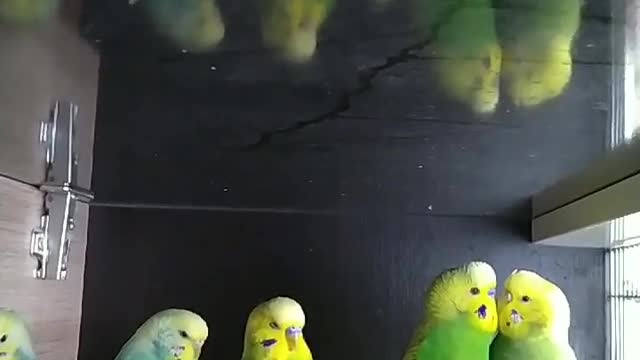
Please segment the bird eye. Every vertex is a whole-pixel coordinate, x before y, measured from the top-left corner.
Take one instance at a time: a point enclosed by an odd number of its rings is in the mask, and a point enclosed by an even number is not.
[[[7,334],[3,334],[0,338],[0,343],[4,343],[7,340],[8,336]]]
[[[530,301],[530,300],[529,296],[525,295],[523,296],[522,296],[521,300],[526,303]]]
[[[470,289],[470,293],[473,295],[478,295],[480,293],[480,289],[476,287],[473,287]]]
[[[188,338],[189,337],[187,332],[183,330],[180,330],[179,333],[180,336],[184,338]]]
[[[494,288],[490,290],[489,289],[488,295],[493,298],[495,298],[496,293],[496,289]]]
[[[267,339],[260,342],[260,343],[263,347],[267,348],[272,346],[276,344],[277,342],[277,340],[273,339]]]
[[[279,325],[275,322],[270,322],[269,325],[272,329],[276,329],[276,330],[280,329]]]

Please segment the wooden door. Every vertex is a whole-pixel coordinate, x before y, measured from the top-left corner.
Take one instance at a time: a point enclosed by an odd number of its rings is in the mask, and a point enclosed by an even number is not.
[[[43,193],[38,189],[45,177],[45,147],[39,142],[40,123],[48,117],[52,104],[61,100],[75,103],[79,110],[76,125],[76,141],[79,158],[78,186],[90,187],[94,119],[97,90],[99,56],[77,33],[80,0],[66,1],[47,23],[39,26],[10,24],[10,19],[0,18],[0,124],[0,254],[0,307],[12,308],[21,313],[29,323],[37,353],[42,360],[76,359],[80,325],[88,210],[87,204],[77,204],[75,220],[75,228],[72,234],[68,276],[66,280],[37,280],[32,276],[37,262],[29,254],[32,229],[39,224],[43,203]]]

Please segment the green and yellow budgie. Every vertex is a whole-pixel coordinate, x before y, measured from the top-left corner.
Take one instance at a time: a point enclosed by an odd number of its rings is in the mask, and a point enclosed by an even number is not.
[[[498,319],[495,300],[496,274],[490,264],[475,261],[463,266],[445,271],[436,278],[427,292],[426,296],[424,317],[414,334],[408,350],[402,360],[489,360],[489,347],[496,333]]]
[[[14,311],[7,309],[0,309],[0,359],[5,360],[36,360],[36,356],[33,348],[29,331],[24,320]]]
[[[483,114],[493,113],[499,101],[499,87],[502,62],[502,54],[495,28],[495,11],[490,0],[418,0],[416,12],[420,26],[434,36],[431,55],[435,75],[443,92],[454,101],[467,105],[476,113]]]
[[[4,22],[13,24],[30,25],[44,22],[51,18],[57,9],[60,3],[60,0],[0,0],[0,22]]]
[[[579,28],[582,0],[495,0],[498,9],[497,26],[503,51],[503,74],[505,75],[506,91],[516,106],[526,107],[535,106],[558,96],[562,93],[571,79],[572,69],[572,42]]]
[[[305,315],[302,308],[295,300],[285,297],[276,297],[259,305],[253,309],[248,318],[245,333],[242,360],[312,360],[312,355],[303,335],[303,331],[305,324]]]
[[[168,309],[155,314],[144,323],[140,327],[124,346],[114,360],[199,360],[202,346],[208,337],[209,331],[206,322],[198,315],[188,310],[176,309]]]
[[[265,46],[275,51],[289,61],[296,63],[301,63],[310,60],[316,52],[318,32],[333,8],[335,0],[259,0],[259,9],[261,17],[261,25],[263,42]]]
[[[129,0],[130,4],[134,5],[139,3],[144,9],[157,32],[167,38],[174,46],[197,53],[208,51],[215,48],[223,39],[225,35],[225,25],[216,0]]]
[[[515,270],[505,281],[505,290],[498,300],[499,316],[499,332],[491,347],[491,360],[575,360],[576,356],[569,343],[568,334],[570,323],[570,307],[565,295],[559,287],[534,272],[523,270]]]

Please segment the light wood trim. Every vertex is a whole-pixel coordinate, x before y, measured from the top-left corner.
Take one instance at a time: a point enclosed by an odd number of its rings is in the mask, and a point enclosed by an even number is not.
[[[38,140],[40,121],[47,117],[51,106],[56,100],[69,100],[79,105],[79,117],[76,129],[80,161],[82,165],[79,181],[81,186],[88,187],[90,182],[93,140],[93,129],[96,105],[99,58],[97,52],[88,45],[77,33],[80,0],[66,0],[59,16],[45,26],[35,28],[21,29],[0,24],[0,134],[0,173],[34,184],[40,184],[44,178],[44,168],[43,149]]]
[[[31,329],[35,348],[40,360],[76,360],[79,336],[86,242],[86,228],[88,208],[84,203],[79,205],[77,226],[73,233],[70,258],[70,269],[68,279],[64,281],[45,281],[33,279],[32,274],[35,263],[29,256],[30,234],[34,225],[38,224],[42,203],[42,195],[38,190],[5,178],[0,177],[0,243],[2,247],[0,262],[0,307],[8,307],[20,312],[28,321]]]

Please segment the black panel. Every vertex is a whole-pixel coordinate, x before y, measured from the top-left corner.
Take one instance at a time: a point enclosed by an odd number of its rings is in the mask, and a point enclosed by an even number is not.
[[[580,359],[599,360],[603,356],[604,299],[602,295],[603,255],[599,250],[540,247],[524,244],[521,229],[514,228],[511,222],[492,218],[407,217],[375,212],[354,216],[322,216],[267,214],[228,214],[216,212],[125,209],[92,209],[87,259],[82,331],[81,359],[110,360],[142,320],[154,312],[172,306],[191,308],[203,315],[212,326],[212,336],[205,347],[203,359],[240,358],[245,320],[253,305],[272,296],[283,294],[295,297],[303,304],[307,314],[306,336],[317,359],[399,359],[422,309],[423,289],[441,269],[475,259],[483,259],[493,264],[500,278],[504,279],[514,267],[535,269],[565,289],[572,306],[572,342]]]
[[[559,96],[531,108],[517,107],[503,91],[494,114],[479,115],[444,95],[432,68],[439,55],[432,39],[439,29],[425,29],[412,22],[415,0],[394,0],[383,11],[370,5],[378,0],[341,0],[320,33],[317,53],[308,63],[292,66],[262,47],[254,1],[218,0],[227,25],[225,39],[217,49],[200,54],[180,51],[149,30],[139,7],[128,6],[125,1],[88,0],[83,30],[102,50],[99,104],[97,114],[93,187],[97,199],[91,212],[84,299],[80,359],[110,360],[144,318],[165,307],[188,307],[200,312],[213,326],[202,360],[240,358],[244,323],[251,308],[262,300],[281,294],[296,297],[308,312],[307,336],[317,359],[399,359],[421,314],[423,290],[437,272],[473,259],[483,259],[495,265],[501,282],[515,267],[536,270],[562,286],[572,305],[571,341],[580,360],[601,360],[604,356],[604,258],[601,250],[538,247],[529,243],[529,196],[589,164],[604,152],[610,107],[610,22],[608,1],[590,1],[585,5],[581,29],[573,41],[572,79]]]

